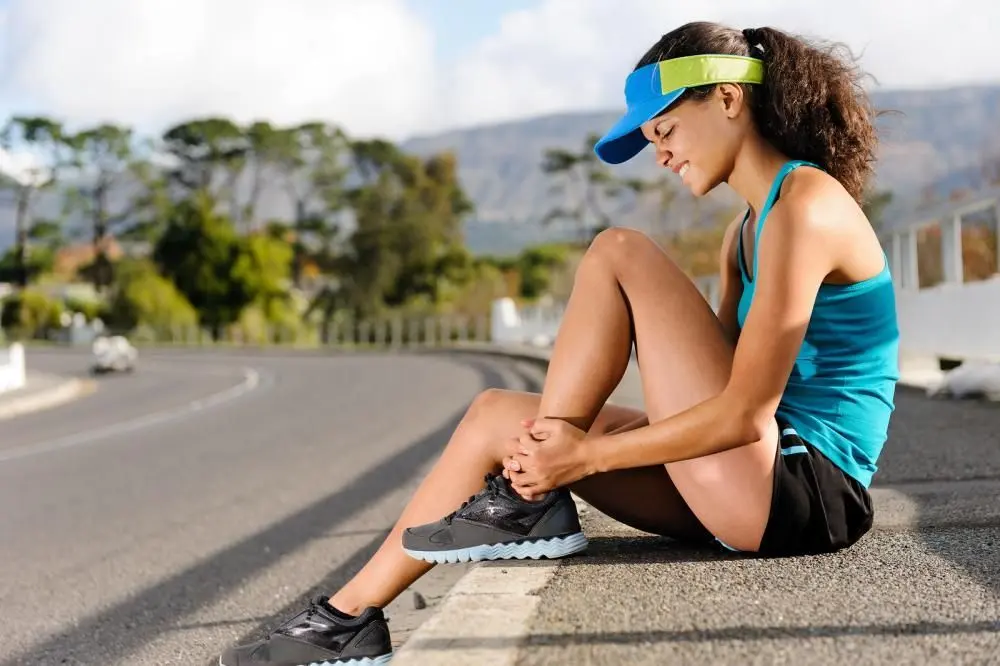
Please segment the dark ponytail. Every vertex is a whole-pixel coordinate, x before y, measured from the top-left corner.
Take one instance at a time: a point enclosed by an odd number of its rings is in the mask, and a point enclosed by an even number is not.
[[[840,182],[856,201],[861,203],[873,172],[877,146],[877,133],[874,123],[875,114],[861,85],[862,76],[848,50],[840,45],[818,45],[769,27],[736,30],[712,23],[698,22],[687,24],[665,35],[646,54],[636,68],[664,59],[710,53],[720,53],[761,58],[765,64],[764,84],[745,87],[755,121],[762,135],[789,158],[811,161],[822,167]],[[696,98],[706,98],[715,86],[705,86],[688,93]]]

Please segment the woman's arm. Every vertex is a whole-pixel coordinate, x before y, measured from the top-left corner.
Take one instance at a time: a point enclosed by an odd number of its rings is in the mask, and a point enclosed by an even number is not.
[[[584,453],[590,473],[660,464],[703,456],[741,446],[761,439],[770,426],[804,336],[819,287],[836,263],[831,248],[838,245],[831,236],[836,232],[824,223],[822,206],[817,206],[812,199],[790,193],[771,210],[761,235],[754,301],[737,345],[730,381],[720,394],[676,415],[635,430],[586,440]]]

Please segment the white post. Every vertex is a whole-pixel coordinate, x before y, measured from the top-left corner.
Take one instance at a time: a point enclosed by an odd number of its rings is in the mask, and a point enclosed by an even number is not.
[[[13,371],[12,379],[17,388],[23,387],[26,380],[26,371],[25,352],[23,344],[19,343],[14,343],[10,348],[10,358]]]
[[[501,344],[517,341],[522,327],[522,322],[515,303],[512,298],[507,297],[494,300],[491,309],[491,342]]]
[[[961,227],[962,219],[960,214],[956,214],[949,220],[941,225],[943,281],[950,284],[961,284],[964,280],[963,268]]]
[[[919,270],[917,256],[917,237],[919,229],[913,228],[904,233],[902,277],[903,275],[903,287],[907,289],[919,290]]]
[[[399,349],[403,344],[403,329],[404,325],[402,319],[397,315],[392,321],[392,326],[390,338],[391,338],[391,347]]]
[[[890,271],[896,282],[897,288],[901,286],[903,265],[903,239],[899,233],[893,233],[890,239],[890,246],[888,255],[888,259],[890,264]]]
[[[996,247],[997,248],[996,257],[996,273],[1000,273],[1000,199],[994,207],[994,227]]]
[[[20,343],[13,343],[7,350],[7,360],[6,364],[0,364],[0,393],[11,391],[22,388],[25,384],[26,379],[24,346]]]
[[[424,323],[425,339],[425,343],[429,346],[435,346],[437,342],[436,327],[437,323],[435,319],[430,317],[425,319]]]

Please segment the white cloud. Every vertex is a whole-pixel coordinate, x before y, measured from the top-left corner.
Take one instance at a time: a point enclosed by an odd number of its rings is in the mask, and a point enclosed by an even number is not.
[[[495,31],[445,71],[436,71],[433,39],[450,39],[447,34],[436,35],[399,0],[9,0],[5,18],[0,11],[0,105],[19,102],[77,123],[108,119],[131,123],[146,132],[194,115],[220,113],[244,121],[264,116],[282,124],[317,117],[340,123],[354,135],[377,133],[393,138],[453,127],[562,111],[619,108],[624,77],[646,49],[668,30],[690,20],[716,20],[740,27],[769,25],[848,43],[884,87],[919,87],[1000,79],[1000,65],[992,56],[990,27],[1000,19],[1000,3],[956,0],[943,12],[939,5],[912,3],[901,11],[899,3],[839,0],[834,11],[797,0],[716,0],[710,3],[678,3],[661,0],[541,0],[531,9],[509,12]]]
[[[624,78],[645,51],[665,33],[691,20],[714,20],[739,28],[771,26],[787,31],[846,43],[861,59],[861,65],[885,87],[918,87],[1000,80],[1000,64],[992,54],[991,26],[1000,18],[1000,4],[981,1],[956,1],[943,14],[940,5],[913,2],[902,11],[898,3],[840,0],[833,11],[817,4],[790,0],[719,0],[709,3],[677,3],[660,0],[544,0],[535,8],[509,14],[498,32],[484,41],[451,74],[450,90],[456,91],[443,125],[465,125],[548,112],[620,107]]]
[[[317,117],[335,120],[359,134],[375,132],[399,137],[419,127],[433,100],[433,37],[399,0],[330,1],[326,0],[105,0],[11,0],[6,21],[6,37],[0,31],[0,64],[1,98],[31,101],[31,106],[79,123],[110,118],[153,129],[195,114],[221,113],[243,121],[263,116],[282,123]]]

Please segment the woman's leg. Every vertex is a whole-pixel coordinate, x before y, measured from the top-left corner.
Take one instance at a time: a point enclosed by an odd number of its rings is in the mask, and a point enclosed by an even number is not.
[[[573,289],[553,350],[538,415],[566,419],[586,431],[625,371],[633,338],[635,342],[646,406],[651,422],[668,417],[722,392],[729,378],[734,351],[718,319],[691,281],[649,237],[630,229],[611,229],[597,236],[578,268]],[[711,533],[736,549],[752,551],[758,548],[769,516],[778,433],[775,423],[765,439],[721,453],[666,465],[670,478],[688,506]]]
[[[542,396],[512,399],[507,392],[487,391],[471,407],[442,455],[418,489],[385,542],[369,563],[330,600],[334,606],[352,613],[368,605],[385,606],[432,566],[409,558],[400,547],[404,527],[432,522],[456,509],[461,502],[481,488],[484,474],[499,471],[505,439],[520,433],[519,420],[541,415],[564,418],[590,432],[601,432],[632,421],[637,412],[603,405],[625,372],[633,339],[637,348],[646,406],[652,421],[667,417],[721,392],[729,377],[733,351],[717,318],[693,284],[653,241],[634,230],[614,229],[602,233],[592,245],[578,269],[574,287],[554,349]],[[658,534],[699,538],[706,536],[705,528],[728,544],[745,551],[757,549],[769,513],[777,427],[767,439],[725,452],[655,468],[645,468],[592,477],[571,488],[596,508],[634,527]]]
[[[481,489],[486,473],[500,473],[504,441],[521,433],[520,421],[538,414],[541,395],[492,389],[483,392],[475,399],[440,457],[418,488],[390,533],[372,559],[342,588],[331,597],[330,603],[340,610],[354,614],[369,606],[384,607],[433,566],[409,557],[401,548],[401,534],[406,527],[432,522],[453,511],[466,499]],[[636,528],[667,536],[704,538],[707,534],[680,499],[664,469],[659,466],[593,477],[571,488],[597,508]],[[645,415],[641,411],[610,405],[600,411],[590,430],[600,434],[630,427]]]

